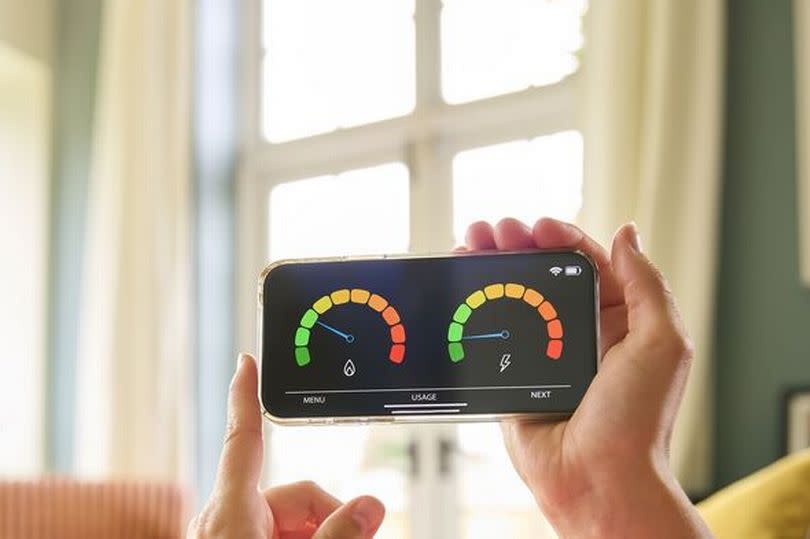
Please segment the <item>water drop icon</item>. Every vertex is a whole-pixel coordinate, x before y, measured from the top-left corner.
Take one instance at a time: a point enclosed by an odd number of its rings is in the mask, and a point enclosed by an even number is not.
[[[354,375],[356,371],[356,368],[354,364],[351,359],[348,359],[344,365],[343,371],[346,376],[350,377]]]

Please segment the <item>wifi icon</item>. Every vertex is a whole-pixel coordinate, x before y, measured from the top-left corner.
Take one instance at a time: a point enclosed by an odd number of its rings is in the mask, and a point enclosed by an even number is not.
[[[563,268],[555,266],[555,267],[550,268],[549,271],[555,277],[559,275],[563,272]]]

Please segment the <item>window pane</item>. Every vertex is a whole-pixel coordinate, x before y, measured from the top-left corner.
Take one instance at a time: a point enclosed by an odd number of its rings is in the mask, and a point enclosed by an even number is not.
[[[325,176],[282,184],[272,191],[270,199],[270,252],[273,259],[310,256],[350,255],[406,251],[409,238],[409,180],[407,168],[399,162],[369,168],[349,171],[335,176]],[[274,426],[271,431],[271,485],[307,479],[313,480],[344,501],[360,494],[373,494],[386,502],[386,519],[376,538],[389,539],[410,537],[407,478],[409,437],[403,427],[372,428],[359,426],[321,427],[312,429]]]
[[[574,219],[581,205],[583,144],[580,132],[566,131],[529,140],[516,141],[464,151],[456,155],[453,162],[454,190],[454,231],[457,242],[463,242],[467,225],[476,220],[496,221],[507,216],[515,217],[531,225],[539,216],[548,216],[566,220]]]
[[[272,259],[300,257],[359,254],[378,254],[407,251],[409,239],[409,177],[407,168],[402,163],[392,163],[364,169],[353,170],[334,176],[324,176],[281,184],[272,191],[270,205],[270,254]]]
[[[579,64],[577,54],[582,46],[581,20],[587,5],[586,0],[444,0],[441,22],[442,74],[442,88],[444,99],[450,103],[458,103],[555,83],[577,70]]]
[[[551,527],[540,514],[531,493],[515,472],[504,447],[499,426],[495,424],[463,425],[458,427],[458,439],[460,459],[457,467],[460,471],[459,482],[461,537],[468,539],[489,539],[493,537],[507,537],[515,539],[543,539],[556,537]]]
[[[375,427],[342,426],[338,427],[297,428],[293,427],[273,427],[270,437],[271,443],[271,486],[308,479],[313,480],[330,493],[342,500],[347,500],[362,494],[373,495],[384,501],[386,508],[385,522],[375,537],[379,539],[398,539],[410,537],[407,472],[409,464],[407,431],[402,427]]]
[[[265,137],[274,142],[298,138],[406,114],[414,108],[415,94],[413,0],[264,0],[263,37],[265,49],[263,96],[263,125]]]

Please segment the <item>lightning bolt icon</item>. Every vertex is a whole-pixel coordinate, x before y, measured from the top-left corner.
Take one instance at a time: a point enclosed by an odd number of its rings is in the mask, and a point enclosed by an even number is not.
[[[500,372],[502,373],[506,368],[510,366],[511,362],[510,363],[511,354],[507,353],[508,354],[503,354],[503,355],[500,360]]]

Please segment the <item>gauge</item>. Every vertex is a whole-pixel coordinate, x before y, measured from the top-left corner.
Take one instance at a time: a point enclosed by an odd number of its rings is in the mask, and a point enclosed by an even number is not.
[[[353,347],[363,344],[385,342],[385,347],[379,355],[384,355],[391,363],[400,364],[405,360],[405,329],[397,310],[382,296],[364,289],[356,288],[351,289],[346,288],[336,290],[317,299],[303,314],[294,335],[295,361],[299,367],[305,367],[317,359],[313,341],[324,338],[335,339],[345,344],[347,353],[351,354]],[[346,376],[353,376],[356,370],[356,366],[350,357],[345,361],[343,369]],[[366,332],[375,332],[371,328],[380,327],[376,335],[359,335],[353,330],[358,327],[366,328]],[[367,324],[365,318],[370,313],[380,318],[379,324]],[[334,343],[328,343],[329,350],[334,350]],[[386,333],[381,338],[380,332]]]
[[[447,332],[447,348],[450,360],[454,363],[462,362],[481,343],[493,341],[511,345],[503,349],[535,349],[549,360],[560,360],[563,352],[563,325],[553,304],[536,290],[517,283],[493,283],[473,292],[456,308]],[[511,355],[508,351],[497,356],[501,372],[510,365]],[[484,304],[498,304],[499,308],[485,316],[479,315]],[[519,342],[526,339],[536,341],[532,344]]]

